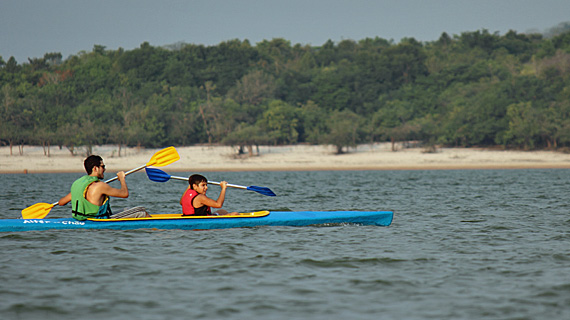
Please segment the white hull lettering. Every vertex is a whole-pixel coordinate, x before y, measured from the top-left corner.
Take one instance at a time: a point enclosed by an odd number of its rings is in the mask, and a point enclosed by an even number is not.
[[[62,224],[67,225],[85,225],[85,222],[77,221],[62,221]]]
[[[55,223],[49,220],[33,219],[26,219],[22,222],[25,224],[31,223],[34,224],[46,224]],[[85,225],[85,222],[79,221],[61,221],[60,223],[64,225],[77,225],[81,226]]]

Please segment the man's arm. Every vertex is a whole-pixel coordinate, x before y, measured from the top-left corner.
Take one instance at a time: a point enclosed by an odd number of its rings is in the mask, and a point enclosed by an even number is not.
[[[129,191],[126,183],[125,176],[125,172],[121,171],[117,173],[117,175],[118,179],[121,184],[121,188],[119,189],[111,187],[109,184],[102,182],[98,187],[98,191],[100,192],[100,196],[106,195],[111,197],[126,198],[129,196]]]
[[[59,206],[63,206],[70,202],[71,200],[71,193],[70,193],[65,196],[59,199],[58,204]]]
[[[119,189],[112,187],[106,183],[101,181],[93,183],[87,190],[86,199],[90,202],[96,205],[102,205],[103,200],[105,195],[110,197],[127,198],[129,194],[128,188],[125,179],[125,175],[123,171],[117,172],[118,179],[121,184],[121,188]]]

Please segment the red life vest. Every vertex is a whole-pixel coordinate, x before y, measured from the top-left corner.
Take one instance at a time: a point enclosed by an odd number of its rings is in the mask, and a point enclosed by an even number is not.
[[[193,205],[193,200],[199,193],[192,189],[188,189],[185,193],[182,198],[182,207],[184,216],[190,215],[203,216],[207,215],[211,215],[211,208],[205,205],[199,208],[195,208]]]

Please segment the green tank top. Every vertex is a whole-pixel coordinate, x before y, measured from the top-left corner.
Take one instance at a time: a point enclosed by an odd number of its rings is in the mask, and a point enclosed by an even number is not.
[[[85,175],[74,182],[71,187],[72,217],[78,220],[85,220],[88,218],[107,218],[111,213],[109,203],[109,199],[106,195],[103,205],[99,206],[90,203],[85,197],[86,190],[89,185],[100,180],[96,177]]]

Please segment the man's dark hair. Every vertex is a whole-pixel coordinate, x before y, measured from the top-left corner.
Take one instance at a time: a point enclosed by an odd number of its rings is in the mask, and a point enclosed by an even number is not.
[[[103,160],[100,156],[96,155],[92,155],[88,157],[87,157],[84,162],[84,167],[88,175],[89,175],[92,173],[93,169],[93,167],[97,167],[100,166]]]

